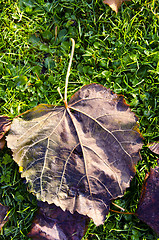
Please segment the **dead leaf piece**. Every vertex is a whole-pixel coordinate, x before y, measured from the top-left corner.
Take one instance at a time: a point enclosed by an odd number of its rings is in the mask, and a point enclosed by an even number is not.
[[[159,154],[159,142],[157,142],[155,143],[149,144],[148,146],[150,150],[156,154]]]
[[[0,205],[0,230],[1,230],[5,223],[8,221],[8,217],[6,217],[8,209],[10,209],[8,207],[1,204]]]
[[[136,118],[124,101],[122,96],[118,96],[99,84],[92,84],[82,88],[74,94],[67,107],[55,107],[51,105],[40,105],[34,108],[23,115],[23,119],[19,118],[13,120],[10,133],[7,138],[8,147],[12,149],[14,159],[23,169],[22,177],[26,177],[31,186],[32,190],[40,200],[55,204],[65,210],[69,210],[72,214],[76,211],[93,219],[97,226],[103,223],[108,212],[110,200],[122,195],[124,191],[129,185],[130,180],[135,171],[134,166],[140,158],[139,151],[142,145],[142,139],[137,127]]]
[[[0,149],[4,149],[3,148],[5,144],[5,139],[4,135],[8,132],[10,128],[11,122],[9,118],[10,117],[4,116],[0,116]]]
[[[30,237],[34,240],[38,239],[39,240],[44,240],[42,239],[51,240],[80,240],[84,236],[89,220],[89,218],[85,216],[81,215],[76,212],[73,214],[67,211],[62,211],[61,208],[57,207],[53,204],[50,205],[46,203],[42,203],[40,208],[38,212],[35,217],[34,221],[31,228],[31,232],[27,236]]]
[[[103,3],[109,5],[112,9],[114,11],[117,13],[119,8],[122,4],[122,3],[126,1],[123,0],[104,0]],[[125,0],[128,1],[132,1],[130,0]]]
[[[4,137],[0,139],[0,149],[2,150],[4,148],[6,141],[5,142],[5,137]]]
[[[143,189],[141,195],[140,201],[136,214],[140,220],[144,221],[147,224],[158,234],[159,234],[159,203],[158,205],[159,197],[159,167],[154,168],[156,169],[151,169],[149,176],[146,181]]]

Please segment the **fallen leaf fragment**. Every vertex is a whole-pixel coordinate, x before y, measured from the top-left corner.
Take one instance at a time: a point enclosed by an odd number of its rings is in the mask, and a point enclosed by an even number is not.
[[[9,209],[10,208],[1,204],[0,205],[0,231],[4,225],[8,220],[8,215],[6,218],[7,213]]]
[[[6,116],[0,116],[0,149],[3,149],[6,141],[5,142],[5,137],[4,135],[9,131],[11,124],[10,118]]]
[[[126,1],[123,0],[104,0],[103,3],[109,5],[112,9],[114,11],[117,13],[119,8],[122,4],[122,3]],[[132,1],[130,0],[125,0],[128,1]]]
[[[0,140],[0,149],[1,151],[4,147],[6,142],[5,140],[5,137],[2,137]]]
[[[158,165],[155,169],[151,169],[150,172],[150,173],[145,182],[144,186],[142,190],[141,196],[138,208],[136,214],[140,220],[144,221],[147,224],[159,235],[159,169]]]
[[[129,185],[131,179],[135,173],[135,165],[140,158],[139,150],[142,148],[142,138],[138,129],[137,118],[126,103],[123,97],[115,94],[101,85],[95,84],[90,84],[82,88],[73,95],[69,103],[64,106],[57,106],[41,104],[25,113],[19,118],[14,118],[7,140],[8,147],[12,149],[14,159],[23,170],[22,177],[25,177],[30,184],[32,193],[35,193],[38,199],[61,207],[63,211],[68,210],[72,213],[76,211],[93,219],[94,223],[97,225],[103,224],[109,211],[109,206],[112,199],[122,196],[125,190]]]
[[[27,235],[34,240],[66,240],[81,240],[84,235],[86,231],[89,222],[89,218],[85,216],[81,215],[76,212],[73,214],[67,211],[62,211],[61,208],[57,207],[53,204],[50,205],[45,202],[45,203],[41,202],[40,204],[41,206],[35,217],[34,221],[31,227],[31,232]]]
[[[156,154],[159,154],[159,142],[155,142],[153,143],[148,145],[149,149]]]

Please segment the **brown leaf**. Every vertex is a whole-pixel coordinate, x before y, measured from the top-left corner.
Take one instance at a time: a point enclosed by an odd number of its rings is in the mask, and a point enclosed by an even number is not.
[[[138,208],[136,214],[140,220],[144,221],[147,224],[158,234],[159,234],[159,167],[154,168],[156,169],[152,169],[151,168],[150,173],[145,182],[144,186],[142,190],[141,196]]]
[[[8,216],[6,217],[9,207],[5,206],[1,204],[0,205],[0,231],[4,225],[8,220]]]
[[[126,1],[123,0],[104,0],[103,3],[109,5],[112,9],[114,11],[117,13],[119,8],[122,4],[122,3]],[[125,0],[128,1],[132,1],[130,0]]]
[[[2,137],[0,140],[0,149],[1,151],[4,147],[6,142],[5,137]]]
[[[140,159],[139,150],[142,146],[142,140],[138,128],[137,119],[133,113],[132,113],[122,97],[115,94],[101,85],[95,84],[85,86],[74,94],[67,106],[39,105],[21,116],[24,118],[17,118],[13,120],[10,133],[7,138],[8,147],[12,149],[14,159],[23,170],[22,177],[26,177],[31,186],[31,191],[35,193],[39,200],[50,202],[59,206],[65,211],[66,209],[73,213],[76,211],[93,219],[96,225],[103,224],[107,213],[108,213],[110,200],[123,195],[124,191],[129,185],[130,180],[134,175],[136,162]]]
[[[10,121],[9,117],[5,116],[0,116],[0,149],[4,149],[3,148],[5,144],[5,139],[4,135],[10,130],[11,121]]]
[[[29,234],[28,233],[28,237],[30,237],[34,240],[38,239],[39,240],[45,240],[43,239],[50,240],[81,240],[84,235],[86,231],[89,222],[89,218],[85,216],[81,215],[76,212],[73,214],[67,211],[62,211],[61,208],[57,207],[53,204],[50,205],[46,203],[40,203],[41,207],[36,215]]]
[[[159,142],[155,142],[153,143],[148,145],[149,149],[156,154],[159,154]]]

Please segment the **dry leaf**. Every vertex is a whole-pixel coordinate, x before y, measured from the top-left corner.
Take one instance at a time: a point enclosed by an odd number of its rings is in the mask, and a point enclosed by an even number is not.
[[[10,117],[4,116],[0,116],[0,149],[4,149],[3,148],[5,144],[5,139],[4,135],[8,132],[10,128],[11,122],[9,118]]]
[[[6,217],[9,207],[5,206],[1,204],[0,205],[0,231],[4,225],[8,220],[8,216]]]
[[[123,0],[104,0],[103,3],[109,5],[112,9],[114,11],[117,13],[119,8],[122,4],[122,3],[126,1]],[[132,1],[130,0],[125,0],[128,1]]]
[[[140,220],[141,220],[148,224],[158,235],[159,233],[159,190],[159,167],[154,168],[156,169],[151,169],[150,173],[145,182],[144,186],[142,190],[141,196],[138,208],[136,214]]]
[[[139,150],[142,146],[142,140],[138,128],[137,120],[134,114],[130,111],[129,107],[125,102],[122,96],[118,96],[101,85],[95,84],[84,86],[84,87],[75,93],[68,104],[64,106],[40,105],[22,115],[22,118],[15,118],[11,126],[11,130],[7,138],[8,147],[12,149],[14,159],[23,170],[22,177],[25,177],[31,186],[31,191],[35,193],[40,200],[55,204],[65,210],[69,210],[72,214],[76,211],[93,219],[94,223],[97,225],[103,224],[107,213],[108,213],[110,200],[123,195],[125,189],[129,186],[130,180],[134,175],[135,169],[135,165],[140,158],[139,154]]]
[[[53,204],[50,205],[46,203],[41,202],[40,204],[40,208],[38,212],[35,217],[34,221],[32,225],[31,230],[28,236],[34,240],[44,240],[42,239],[51,240],[81,240],[84,235],[86,231],[89,222],[89,218],[85,216],[81,215],[76,212],[73,214],[67,211],[62,211],[61,208],[57,207]]]
[[[154,142],[156,143],[149,144],[148,146],[150,150],[156,154],[159,154],[159,142]]]

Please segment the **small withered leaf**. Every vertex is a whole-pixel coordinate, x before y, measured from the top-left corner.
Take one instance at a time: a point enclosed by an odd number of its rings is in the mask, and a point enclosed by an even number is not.
[[[103,3],[109,5],[112,9],[114,11],[117,13],[119,8],[122,4],[122,3],[126,1],[124,0],[104,0]],[[132,1],[130,0],[125,0],[128,1]]]
[[[11,125],[11,121],[9,117],[5,116],[0,116],[0,149],[3,149],[5,145],[5,135],[9,130]]]
[[[67,106],[54,106],[41,104],[24,114],[19,118],[14,119],[7,139],[8,147],[12,149],[14,159],[23,170],[22,177],[25,177],[31,186],[31,191],[36,194],[39,200],[46,201],[50,204],[53,203],[61,207],[63,211],[68,210],[72,213],[76,211],[93,219],[94,223],[97,225],[103,224],[109,209],[110,200],[122,195],[129,184],[131,179],[135,173],[135,165],[140,158],[139,151],[142,146],[142,138],[138,129],[137,119],[123,99],[123,97],[115,94],[101,85],[95,84],[90,84],[82,88],[73,95]]]
[[[150,170],[149,176],[147,178],[143,187],[139,204],[136,214],[140,220],[144,221],[147,224],[159,235],[159,203],[158,205],[159,197],[159,168],[158,166],[155,168]]]
[[[32,224],[30,234],[29,232],[28,237],[32,238],[34,240],[38,239],[39,240],[62,240],[60,239],[67,240],[81,240],[84,235],[86,231],[89,222],[89,218],[85,216],[81,215],[76,212],[72,214],[68,211],[62,211],[62,209],[53,204],[41,203],[41,206],[39,210],[36,214],[34,220]]]
[[[5,206],[1,204],[0,205],[0,231],[4,225],[8,220],[7,211],[8,213],[9,207]]]
[[[155,142],[148,145],[148,146],[150,150],[156,154],[159,154],[159,142]]]

